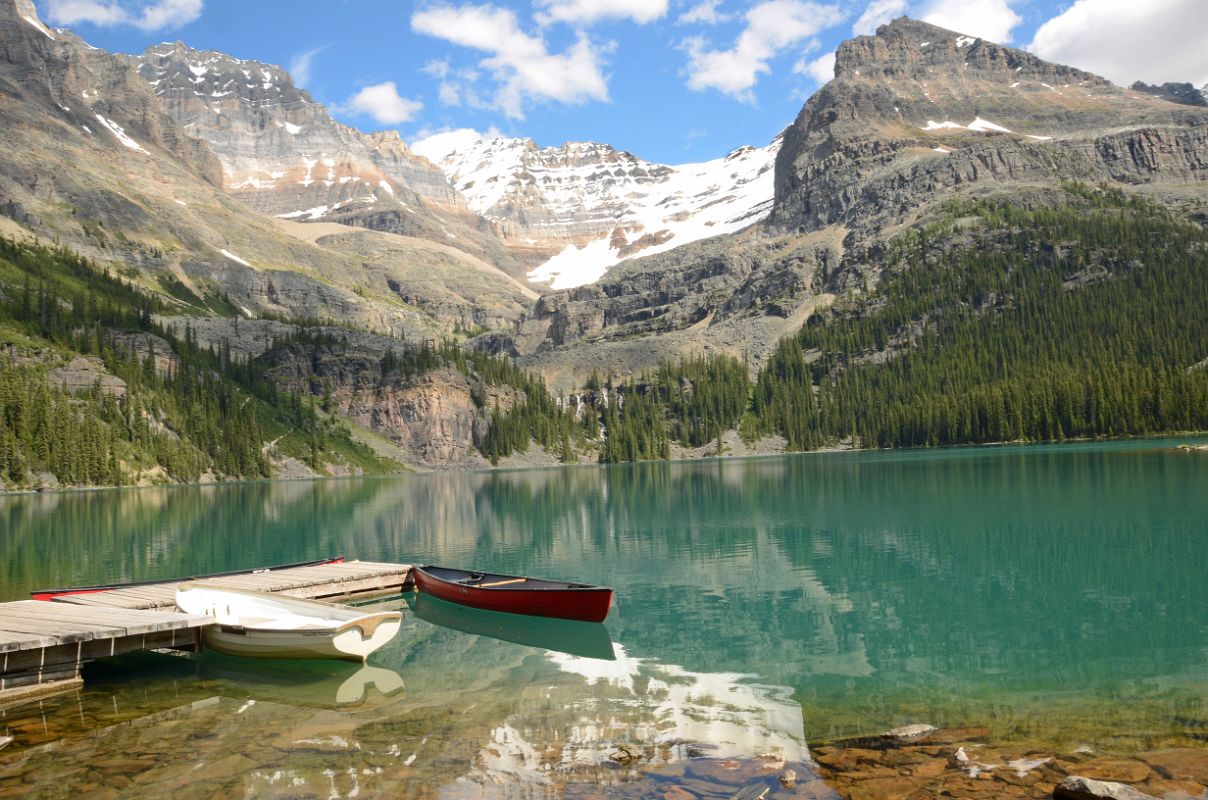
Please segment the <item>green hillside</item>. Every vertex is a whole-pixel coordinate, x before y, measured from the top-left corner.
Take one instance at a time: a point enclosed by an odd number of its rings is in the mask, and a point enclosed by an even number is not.
[[[311,400],[275,390],[254,361],[232,359],[227,350],[202,349],[188,330],[182,339],[154,323],[154,314],[173,309],[65,249],[0,239],[0,481],[8,488],[31,487],[52,479],[66,485],[120,485],[134,481],[173,482],[197,480],[207,473],[219,479],[270,477],[274,472],[264,446],[271,441],[277,455],[298,458],[322,475],[327,466],[338,465],[369,473],[398,470],[400,465],[381,458],[353,440],[345,426],[320,414]],[[82,359],[96,367],[96,382],[90,386],[65,387],[53,371]]]
[[[1050,203],[1027,209],[1007,202],[951,202],[939,220],[900,236],[852,266],[865,275],[877,268],[883,277],[875,288],[844,299],[781,344],[755,380],[740,428],[745,437],[780,434],[792,450],[809,450],[850,440],[857,447],[910,447],[1010,441],[1059,441],[1070,438],[1124,436],[1208,429],[1208,234],[1202,226],[1152,202],[1116,191],[1070,184]],[[706,425],[685,427],[682,402],[660,391],[661,413],[641,416],[688,446],[717,435],[719,425],[733,428],[734,403],[745,389],[743,382],[710,375],[711,394],[722,399]],[[666,364],[660,375],[637,382],[672,386],[690,374],[684,365]],[[641,419],[637,413],[613,435],[629,439]]]

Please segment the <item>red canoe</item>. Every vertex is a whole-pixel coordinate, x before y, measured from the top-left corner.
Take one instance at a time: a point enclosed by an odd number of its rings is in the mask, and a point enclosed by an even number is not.
[[[228,577],[240,575],[257,574],[291,568],[341,563],[345,560],[342,555],[318,560],[275,566],[240,570],[179,578],[167,580],[161,579],[118,584],[54,589],[36,590],[30,593],[33,600],[50,601],[59,596],[85,594],[121,589],[202,579]]]
[[[612,599],[612,589],[607,587],[447,568],[428,565],[413,567],[413,577],[419,591],[452,603],[494,611],[595,622],[601,622],[608,614]]]

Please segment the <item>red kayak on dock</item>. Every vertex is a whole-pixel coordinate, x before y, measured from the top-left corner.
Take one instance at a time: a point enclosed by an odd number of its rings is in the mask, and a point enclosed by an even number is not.
[[[607,587],[425,565],[413,567],[414,582],[419,591],[452,603],[493,611],[594,622],[600,622],[608,615],[612,600],[612,589]]]
[[[344,555],[311,561],[267,567],[247,569],[169,579],[160,579],[119,584],[103,585],[69,588],[36,590],[30,593],[33,600],[50,601],[57,597],[71,595],[86,594],[137,587],[174,583],[185,581],[266,573],[285,569],[343,563]]]

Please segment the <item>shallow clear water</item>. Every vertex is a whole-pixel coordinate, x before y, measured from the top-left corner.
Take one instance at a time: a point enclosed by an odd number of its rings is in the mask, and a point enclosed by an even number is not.
[[[18,738],[0,761],[0,787],[42,771],[46,796],[127,781],[121,794],[155,794],[199,784],[197,797],[318,792],[323,796],[384,791],[451,796],[544,791],[552,786],[636,781],[637,770],[616,767],[618,747],[640,752],[642,768],[674,768],[692,754],[805,758],[807,744],[910,722],[989,725],[998,737],[1125,751],[1196,738],[1208,717],[1208,455],[1179,452],[1167,440],[1101,444],[806,455],[761,459],[28,496],[0,499],[0,599],[19,599],[33,588],[184,575],[327,556],[453,565],[611,584],[618,600],[603,629],[541,622],[520,624],[399,598],[406,622],[400,638],[371,658],[370,669],[150,656],[97,667],[83,695],[0,716],[0,729]],[[65,747],[79,769],[63,775]]]

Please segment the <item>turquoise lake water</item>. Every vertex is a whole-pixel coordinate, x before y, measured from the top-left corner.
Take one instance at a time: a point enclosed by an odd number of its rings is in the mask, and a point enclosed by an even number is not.
[[[550,785],[602,780],[603,761],[620,746],[648,748],[663,765],[695,753],[802,760],[809,744],[913,722],[988,725],[998,737],[1121,751],[1196,738],[1208,719],[1208,455],[1173,450],[1182,440],[860,453],[314,482],[289,482],[0,498],[0,599],[22,599],[33,588],[176,576],[329,556],[451,565],[610,584],[617,602],[603,629],[508,621],[397,597],[406,619],[400,638],[371,658],[368,672],[341,665],[252,665],[236,659],[149,656],[98,666],[80,697],[0,717],[17,740],[6,756],[56,740],[84,767],[51,783],[67,797],[107,773],[86,765],[142,757],[163,774],[144,782],[131,761],[125,795],[153,796],[188,774],[195,760],[239,759],[205,795],[271,796],[279,786],[328,782],[339,796],[372,789],[449,796],[480,796],[483,786]],[[187,755],[166,755],[175,735],[188,742]],[[22,768],[39,765],[36,750]]]

